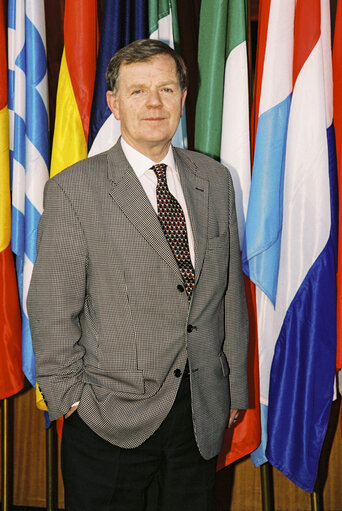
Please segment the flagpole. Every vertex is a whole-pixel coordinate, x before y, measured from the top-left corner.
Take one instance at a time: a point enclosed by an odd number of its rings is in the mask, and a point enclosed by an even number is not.
[[[270,464],[267,462],[260,466],[261,483],[262,497],[262,511],[274,511],[273,485],[272,468]]]
[[[55,465],[56,460],[55,451],[55,429],[53,423],[46,429],[46,507],[47,511],[54,511],[55,495],[55,491],[57,484]]]
[[[314,490],[311,494],[311,510],[314,511],[323,511],[323,501],[322,494],[319,492]]]
[[[1,463],[2,467],[1,490],[1,503],[2,501],[1,510],[4,511],[9,511],[9,491],[8,470],[9,462],[8,458],[9,448],[8,423],[8,400],[6,397],[2,402],[2,458]]]

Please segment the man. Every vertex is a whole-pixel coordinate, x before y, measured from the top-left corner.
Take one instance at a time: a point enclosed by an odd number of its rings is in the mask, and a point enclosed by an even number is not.
[[[158,510],[202,511],[211,509],[216,463],[225,428],[236,421],[239,409],[247,408],[247,318],[242,278],[232,182],[228,170],[207,156],[171,147],[171,141],[181,117],[187,91],[186,69],[181,58],[165,44],[154,40],[140,40],[122,49],[110,60],[107,72],[107,102],[116,119],[120,120],[122,137],[109,151],[78,163],[49,181],[45,191],[45,206],[38,232],[38,254],[29,292],[28,306],[37,366],[37,379],[46,399],[51,419],[65,416],[62,445],[62,465],[67,510],[144,510],[146,490],[154,480],[158,483]]]

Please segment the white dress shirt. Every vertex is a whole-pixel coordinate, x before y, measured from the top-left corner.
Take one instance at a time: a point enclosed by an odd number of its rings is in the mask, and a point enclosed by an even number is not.
[[[121,145],[124,153],[128,161],[138,178],[142,186],[156,213],[157,213],[157,199],[156,195],[157,177],[151,167],[157,163],[139,152],[131,146],[121,137]],[[171,145],[167,154],[160,163],[163,163],[167,165],[166,175],[168,187],[171,193],[180,204],[184,213],[186,224],[189,245],[190,257],[194,268],[195,266],[194,241],[189,215],[180,181],[179,174],[174,158]]]

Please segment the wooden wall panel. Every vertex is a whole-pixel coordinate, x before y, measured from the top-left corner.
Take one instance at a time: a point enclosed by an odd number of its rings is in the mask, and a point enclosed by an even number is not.
[[[35,397],[33,389],[28,389],[12,399],[14,416],[14,427],[13,448],[14,452],[13,483],[13,504],[19,506],[45,507],[45,488],[46,484],[45,469],[45,436],[43,415],[35,406]],[[216,504],[215,511],[262,511],[260,475],[260,469],[254,468],[249,456],[218,473],[217,478]],[[342,442],[338,418],[339,402],[334,405],[326,443],[322,456],[319,480],[324,489],[324,511],[342,511]],[[275,511],[311,511],[310,494],[298,488],[277,470],[273,468]],[[59,468],[58,489],[58,508],[62,510],[64,506],[62,481]]]
[[[14,449],[13,504],[18,505],[31,505],[37,507],[44,507],[45,503],[45,488],[46,484],[45,473],[45,456],[46,452],[44,438],[44,418],[42,412],[36,409],[35,404],[35,394],[31,389],[13,399],[13,412],[14,430],[13,445]]]

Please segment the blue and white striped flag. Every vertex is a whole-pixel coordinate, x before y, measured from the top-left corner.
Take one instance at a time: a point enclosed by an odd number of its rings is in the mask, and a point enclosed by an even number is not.
[[[167,44],[180,53],[180,48],[177,9],[177,5],[176,0],[149,0],[149,38],[159,40]],[[187,134],[185,109],[184,107],[182,117],[176,132],[173,138],[172,142],[175,147],[187,148]]]
[[[50,157],[48,125],[48,94],[46,60],[45,15],[44,0],[8,0],[8,39],[9,89],[8,102],[10,117],[10,146],[12,193],[12,249],[16,256],[17,272],[22,315],[22,346],[23,370],[30,383],[35,387],[35,369],[32,342],[26,306],[26,299],[33,267],[36,257],[36,246],[37,228],[43,209],[43,188],[49,176],[48,170]]]

